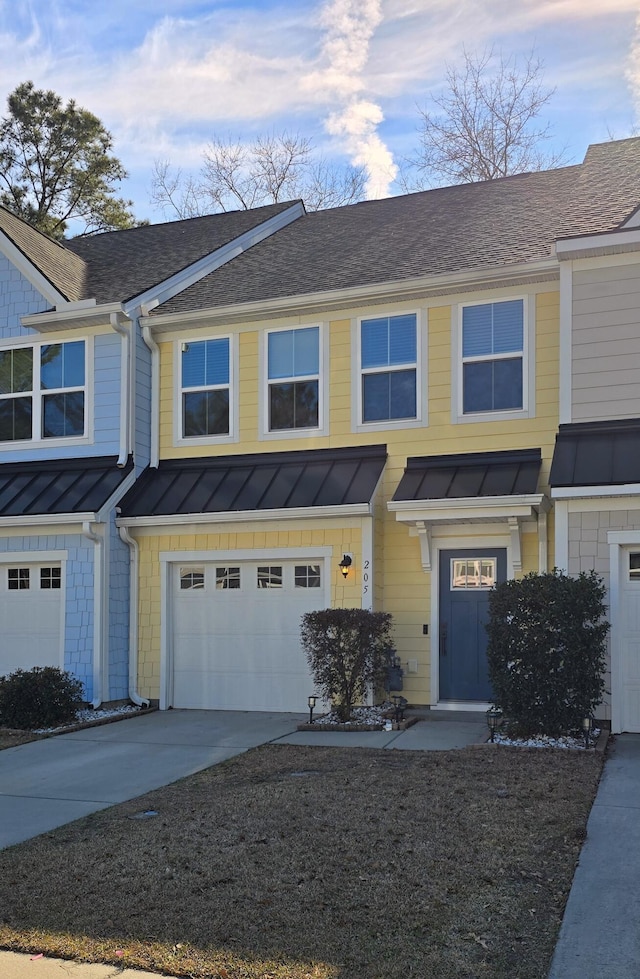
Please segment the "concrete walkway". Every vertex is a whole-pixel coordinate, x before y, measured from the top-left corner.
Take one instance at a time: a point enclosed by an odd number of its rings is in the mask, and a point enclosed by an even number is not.
[[[587,838],[583,846],[564,916],[549,979],[637,979],[640,975],[640,734],[617,735],[608,757],[587,827]]]

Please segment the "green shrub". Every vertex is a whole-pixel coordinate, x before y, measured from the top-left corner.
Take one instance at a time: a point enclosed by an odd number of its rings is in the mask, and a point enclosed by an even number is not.
[[[556,569],[546,574],[530,574],[519,580],[511,580],[497,585],[489,595],[488,651],[489,674],[494,694],[494,703],[522,733],[558,734],[579,728],[583,717],[590,716],[601,699],[604,687],[605,649],[609,623],[605,621],[604,586],[596,572],[582,573],[574,579]]]
[[[5,726],[18,729],[34,729],[54,727],[73,721],[83,702],[82,691],[82,683],[70,674],[53,667],[36,667],[28,671],[18,670],[8,676],[0,677],[0,722]]]
[[[317,688],[324,698],[333,702],[342,720],[349,720],[353,706],[364,698],[369,688],[375,689],[381,686],[385,676],[392,618],[390,614],[359,609],[342,609],[338,608],[305,613],[302,617],[301,638]]]

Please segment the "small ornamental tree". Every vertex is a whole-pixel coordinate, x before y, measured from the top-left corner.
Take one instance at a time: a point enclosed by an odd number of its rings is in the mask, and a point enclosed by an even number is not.
[[[609,624],[605,619],[604,586],[596,572],[582,573],[574,579],[555,569],[545,574],[529,574],[519,580],[510,580],[497,585],[489,595],[488,656],[489,674],[494,693],[494,703],[523,734],[545,733],[555,735],[579,728],[583,717],[590,716],[601,699],[604,687],[605,648]]]
[[[392,618],[391,614],[360,609],[335,608],[305,613],[302,617],[301,638],[315,683],[325,699],[332,701],[343,721],[349,720],[353,706],[365,697],[368,689],[382,686],[384,681]]]

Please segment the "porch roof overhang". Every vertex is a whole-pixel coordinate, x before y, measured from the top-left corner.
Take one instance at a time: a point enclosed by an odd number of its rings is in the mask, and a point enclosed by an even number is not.
[[[157,469],[147,469],[121,502],[118,524],[122,526],[159,526],[256,520],[290,519],[336,516],[362,516],[371,514],[372,500],[386,461],[386,445],[347,448],[265,453],[214,458],[161,461]]]
[[[0,527],[58,527],[66,524],[81,525],[91,522],[101,522],[122,493],[128,489],[134,479],[133,464],[131,458],[124,467],[117,467],[117,456],[94,458],[0,464]]]
[[[431,571],[431,534],[434,526],[448,524],[505,523],[510,535],[514,570],[521,570],[521,524],[526,521],[537,521],[539,533],[546,532],[546,515],[550,503],[543,493],[536,492],[541,460],[540,449],[505,451],[408,459],[404,475],[393,498],[387,505],[398,521],[408,525],[411,533],[418,536],[420,541],[422,566],[425,571]]]

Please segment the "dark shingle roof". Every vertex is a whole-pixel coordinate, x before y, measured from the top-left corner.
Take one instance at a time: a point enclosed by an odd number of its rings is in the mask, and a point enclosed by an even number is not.
[[[175,514],[196,514],[346,505],[369,503],[386,462],[386,445],[374,445],[355,448],[264,453],[215,459],[173,460],[161,461],[158,469],[147,469],[121,501],[120,510],[123,517],[156,516]]]
[[[629,419],[590,423],[560,424],[555,446],[549,481],[552,487],[604,486],[640,483],[640,419]]]
[[[53,514],[94,513],[100,509],[123,482],[132,469],[132,462],[123,468],[117,468],[115,456],[89,459],[59,460],[44,463],[34,462],[0,465],[0,517]]]
[[[241,235],[291,207],[294,201],[260,207],[153,225],[73,239],[65,243],[68,249],[80,256],[88,265],[87,297],[95,297],[98,302],[126,301],[168,278],[232,241]]]
[[[640,138],[591,146],[582,165],[450,187],[311,213],[288,225],[256,249],[245,253],[157,308],[156,313],[185,311],[362,286],[458,271],[506,267],[550,257],[557,237],[617,228],[640,203]]]
[[[538,448],[525,450],[499,451],[409,458],[402,478],[393,498],[394,502],[436,499],[463,499],[467,498],[534,494],[537,490],[538,477],[541,465],[541,452]]]
[[[67,300],[74,301],[86,297],[87,268],[85,261],[62,244],[41,233],[14,215],[0,204],[0,229],[23,254],[51,283]]]

